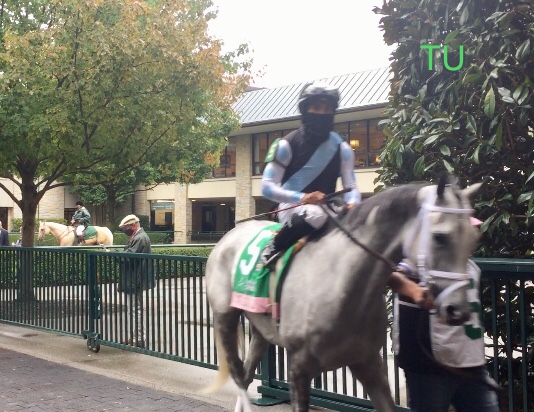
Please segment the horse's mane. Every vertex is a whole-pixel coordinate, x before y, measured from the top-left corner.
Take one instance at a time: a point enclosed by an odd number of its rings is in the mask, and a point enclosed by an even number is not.
[[[394,222],[405,221],[412,217],[418,209],[417,199],[417,195],[420,189],[429,184],[408,184],[389,188],[371,197],[366,199],[348,211],[343,220],[349,229],[353,229],[364,224],[369,215],[375,208],[379,207],[379,213],[381,222],[387,225]]]

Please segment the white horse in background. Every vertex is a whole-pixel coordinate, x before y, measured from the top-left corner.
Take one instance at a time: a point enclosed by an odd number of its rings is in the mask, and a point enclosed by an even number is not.
[[[46,235],[51,234],[55,237],[60,247],[61,246],[70,246],[77,245],[78,241],[75,235],[75,228],[72,226],[67,226],[59,223],[51,222],[41,221],[39,226],[38,239],[42,240]],[[107,227],[95,226],[88,226],[96,229],[96,236],[88,239],[84,239],[82,245],[97,245],[101,244],[106,245],[113,245],[113,234]]]

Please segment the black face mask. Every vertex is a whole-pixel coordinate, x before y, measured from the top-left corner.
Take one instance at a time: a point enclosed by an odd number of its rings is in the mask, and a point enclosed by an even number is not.
[[[329,133],[333,130],[334,122],[334,114],[323,114],[311,113],[307,112],[302,114],[302,122],[304,126],[306,137],[308,137],[322,141],[328,139]]]
[[[134,232],[134,229],[132,228],[126,228],[128,229],[123,229],[123,231],[127,236],[131,236]]]

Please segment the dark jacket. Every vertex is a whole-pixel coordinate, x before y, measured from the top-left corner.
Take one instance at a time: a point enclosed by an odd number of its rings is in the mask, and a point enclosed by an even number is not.
[[[74,220],[76,225],[77,224],[82,224],[86,227],[91,224],[90,223],[91,217],[89,211],[84,207],[82,207],[73,214],[72,220]]]
[[[118,286],[119,292],[128,293],[134,293],[141,290],[151,289],[155,287],[156,283],[153,268],[153,260],[141,257],[132,257],[130,258],[121,258],[119,284]],[[133,253],[151,253],[151,241],[143,228],[140,228],[124,247],[124,252]]]
[[[2,228],[0,228],[0,246],[11,246],[9,242],[9,237],[8,232],[6,229]]]

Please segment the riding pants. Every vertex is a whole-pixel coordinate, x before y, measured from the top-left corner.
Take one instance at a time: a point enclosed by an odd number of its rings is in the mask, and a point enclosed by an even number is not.
[[[280,223],[285,224],[293,214],[301,215],[305,215],[305,222],[317,230],[324,226],[326,222],[327,218],[327,214],[320,206],[316,205],[309,204],[305,204],[294,208],[278,212],[278,218]],[[280,209],[291,206],[283,203],[279,205]]]
[[[78,237],[82,236],[85,229],[85,226],[83,224],[79,224],[81,225],[76,226],[75,230]]]

